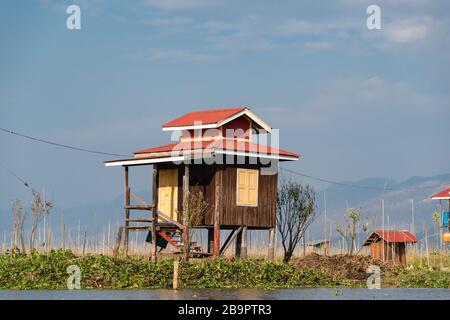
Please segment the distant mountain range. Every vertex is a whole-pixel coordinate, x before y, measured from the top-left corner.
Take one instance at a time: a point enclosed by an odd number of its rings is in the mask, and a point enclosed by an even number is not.
[[[450,173],[428,177],[412,177],[404,181],[399,182],[391,179],[381,178],[369,178],[354,182],[342,182],[353,187],[335,184],[322,191],[317,192],[317,217],[311,229],[309,238],[320,238],[325,229],[335,230],[337,224],[342,223],[347,206],[362,209],[363,216],[372,217],[372,228],[381,227],[381,198],[385,203],[385,225],[399,229],[411,229],[412,213],[414,209],[414,222],[416,231],[421,233],[424,225],[433,228],[432,212],[438,208],[439,202],[430,199],[431,194],[450,185]],[[123,223],[123,195],[119,195],[109,201],[86,204],[71,208],[65,208],[55,207],[50,221],[56,235],[59,231],[63,222],[68,227],[75,231],[80,224],[82,230],[86,225],[90,234],[99,232],[110,224],[115,231],[116,226]],[[2,237],[5,232],[11,232],[12,221],[11,208],[0,209],[0,232]],[[151,191],[136,192],[139,197],[151,204]],[[325,210],[324,211],[326,201],[326,215],[327,227],[324,226]],[[386,189],[386,191],[380,190],[373,190],[365,187]],[[146,212],[139,212],[140,216]]]

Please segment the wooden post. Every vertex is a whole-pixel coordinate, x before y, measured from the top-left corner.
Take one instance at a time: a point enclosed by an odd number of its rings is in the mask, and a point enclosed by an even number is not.
[[[221,192],[220,188],[221,180],[221,170],[219,166],[216,166],[215,179],[214,177],[215,183],[215,194],[214,217],[214,252],[213,254],[215,258],[219,257],[220,251],[220,200]]]
[[[113,250],[113,257],[116,257],[118,254],[122,237],[123,229],[123,228],[121,225],[118,230],[117,238],[116,239],[115,246]]]
[[[242,233],[243,229],[238,233],[236,237],[235,250],[235,258],[241,258],[242,240]]]
[[[174,262],[173,279],[173,289],[177,290],[179,286],[179,272],[180,264],[178,259],[177,258]]]
[[[208,239],[208,253],[211,253],[212,255],[214,248],[214,230],[213,228],[209,228],[207,229]]]
[[[244,226],[241,232],[241,247],[240,258],[243,259],[247,259],[247,228],[248,227]]]
[[[129,180],[129,170],[128,166],[124,166],[124,198],[125,220],[125,230],[124,249],[125,255],[128,255],[129,230],[129,223],[128,218],[129,220],[130,210],[126,208],[130,205],[130,198],[129,193],[130,195]]]
[[[189,226],[189,210],[188,206],[189,184],[189,165],[185,164],[184,168],[183,185],[183,207],[183,218],[182,216],[183,222],[183,228],[184,226],[182,237],[183,237],[184,251],[184,259],[187,261],[189,258],[190,247]]]
[[[153,165],[152,188],[152,259],[156,264],[157,260],[157,233],[158,213],[158,180],[157,182],[158,174],[158,169],[156,164]]]
[[[273,261],[275,257],[275,227],[269,229],[269,238],[268,255],[268,259]]]

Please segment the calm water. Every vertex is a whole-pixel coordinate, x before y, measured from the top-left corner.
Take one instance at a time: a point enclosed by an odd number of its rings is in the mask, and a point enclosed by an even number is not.
[[[172,290],[87,290],[59,291],[37,290],[22,291],[10,290],[0,290],[0,300],[18,299],[31,300],[39,299],[54,300],[89,299],[96,300],[125,300],[156,300],[167,299],[171,300],[182,299],[195,300],[218,299],[254,299],[258,300],[263,299],[285,299],[300,300],[304,299],[321,300],[326,299],[343,300],[380,300],[403,299],[417,299],[450,300],[450,289],[382,289],[378,290],[360,289],[343,289],[321,288],[313,288],[311,289],[287,289],[266,291],[262,290],[252,289],[226,290],[227,289],[185,289],[176,291]]]

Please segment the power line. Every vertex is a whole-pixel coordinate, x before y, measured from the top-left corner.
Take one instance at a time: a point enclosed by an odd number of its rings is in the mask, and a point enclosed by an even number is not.
[[[0,130],[7,133],[14,135],[20,136],[20,137],[39,142],[52,145],[55,146],[66,148],[78,151],[91,153],[96,154],[107,155],[114,156],[127,157],[130,155],[125,155],[121,154],[111,153],[89,149],[78,147],[62,144],[51,141],[46,140],[19,133],[11,130],[5,129],[0,127]]]
[[[0,166],[4,169],[19,181],[23,184],[24,184],[25,187],[29,188],[32,192],[34,194],[36,193],[35,189],[27,182],[10,169],[1,163],[0,162]]]
[[[385,187],[383,188],[367,186],[356,185],[340,182],[330,180],[309,175],[296,171],[295,171],[281,167],[279,168],[282,170],[288,172],[292,174],[308,178],[310,179],[337,185],[359,189],[375,190],[382,191],[397,191],[404,190],[423,189],[427,189],[436,188],[431,186],[426,187],[414,188],[389,188]]]
[[[281,167],[280,169],[290,173],[296,175],[323,182],[352,188],[361,189],[371,190],[386,191],[393,191],[415,189],[430,189],[435,187],[407,188],[388,188],[386,187],[382,188],[376,187],[355,185],[341,182],[334,181],[327,179],[316,177]],[[91,153],[105,155],[125,157],[129,157],[129,155],[118,154],[100,151],[78,147],[54,142],[34,137],[16,132],[11,130],[5,129],[0,127],[0,131],[19,136],[30,140],[52,145],[54,146],[66,148],[78,151]],[[26,186],[31,188],[33,190],[26,182],[9,169],[2,165],[2,167],[8,171],[18,179]]]

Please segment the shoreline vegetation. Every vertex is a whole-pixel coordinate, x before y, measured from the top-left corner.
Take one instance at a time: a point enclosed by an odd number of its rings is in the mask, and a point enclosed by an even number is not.
[[[422,288],[450,288],[450,269],[424,264],[419,260],[413,258],[407,267],[400,267],[374,260],[370,257],[359,255],[342,255],[324,256],[316,254],[310,254],[300,258],[294,258],[290,263],[284,263],[280,260],[274,262],[264,259],[253,259],[239,260],[223,258],[219,259],[192,259],[188,262],[180,262],[178,288],[225,288],[229,289],[250,288],[266,289],[334,287],[367,288],[367,272],[368,265],[376,264],[381,268],[381,287]],[[45,289],[50,290],[67,289],[67,266],[76,265],[81,269],[81,289],[171,289],[173,282],[174,258],[162,258],[156,263],[149,261],[147,257],[131,256],[120,256],[115,258],[107,255],[95,254],[76,255],[70,250],[57,249],[43,254],[35,251],[31,254],[24,254],[17,252],[8,252],[0,253],[0,289]],[[449,265],[450,255],[446,254],[438,259],[445,261],[444,265]]]

